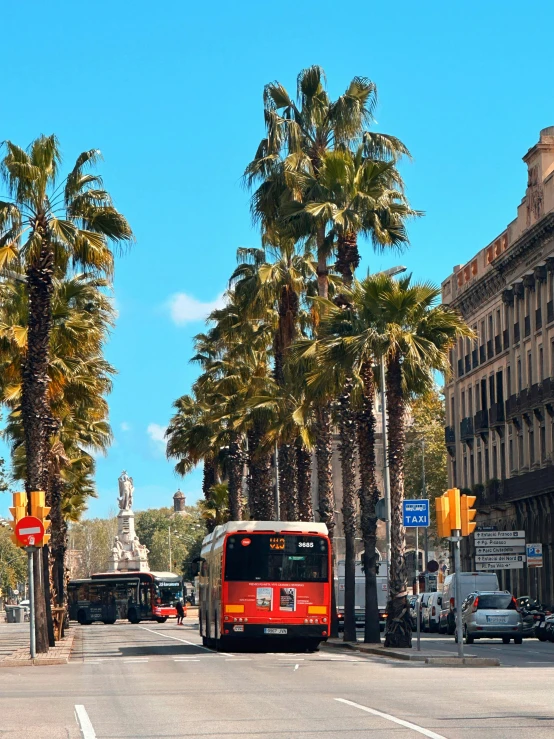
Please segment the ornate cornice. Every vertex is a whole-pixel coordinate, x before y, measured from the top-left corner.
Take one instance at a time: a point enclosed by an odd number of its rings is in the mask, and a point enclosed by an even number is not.
[[[496,259],[492,269],[452,301],[451,305],[459,310],[465,318],[471,315],[486,302],[496,296],[504,289],[510,286],[510,280],[508,275],[542,247],[545,243],[554,233],[554,215],[552,211],[529,229],[503,254]]]

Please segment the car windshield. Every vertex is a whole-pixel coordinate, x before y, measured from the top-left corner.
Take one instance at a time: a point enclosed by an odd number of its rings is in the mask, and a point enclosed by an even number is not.
[[[477,596],[478,602],[477,606],[479,610],[488,609],[495,609],[512,610],[516,608],[512,597],[510,594],[481,594]]]
[[[326,581],[328,576],[328,547],[326,539],[316,536],[254,534],[229,536],[226,544],[225,577],[226,581],[321,582]]]

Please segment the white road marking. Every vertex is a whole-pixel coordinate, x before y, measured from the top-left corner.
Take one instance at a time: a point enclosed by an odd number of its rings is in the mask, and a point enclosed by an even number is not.
[[[96,739],[96,734],[86,710],[83,705],[75,705],[75,716],[81,733],[82,739]]]
[[[198,662],[201,660],[198,658],[174,658],[173,661],[178,662]]]
[[[229,658],[224,660],[227,662],[248,661],[252,661],[252,658]]]
[[[349,705],[400,725],[417,732],[431,739],[445,739],[444,736],[407,721],[368,707],[359,704],[346,699],[339,698],[335,698],[336,701]]]
[[[167,638],[179,641],[198,648],[198,649],[202,649],[208,652],[218,654],[215,651],[202,645],[183,639],[170,635],[155,631],[146,627],[138,626],[142,629],[161,636]],[[233,657],[234,655],[227,653],[223,652],[219,652],[219,654],[229,657]]]
[[[298,670],[299,666],[299,664],[295,664],[294,669],[295,671]]]
[[[148,658],[126,658],[122,660],[125,663],[144,663],[148,662]]]

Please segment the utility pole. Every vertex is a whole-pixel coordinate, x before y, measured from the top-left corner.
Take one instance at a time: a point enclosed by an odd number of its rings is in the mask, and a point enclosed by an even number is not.
[[[279,467],[278,448],[278,444],[276,439],[274,447],[274,459],[275,481],[275,510],[276,508],[275,520],[278,521],[280,520],[280,500],[279,477]]]
[[[388,452],[387,415],[387,410],[385,380],[385,362],[384,355],[380,356],[380,380],[381,402],[382,432],[383,456],[383,481],[385,504],[386,528],[386,542],[387,572],[388,580],[390,580],[391,548],[391,510],[390,487],[389,465]]]
[[[427,497],[426,492],[425,461],[425,440],[426,439],[422,438],[422,498],[424,499]],[[428,555],[428,527],[425,527],[424,538],[424,556],[423,565],[424,571],[427,571]]]
[[[168,529],[168,539],[169,557],[169,561],[168,572],[172,572],[172,562],[171,541],[171,526],[169,526]]]

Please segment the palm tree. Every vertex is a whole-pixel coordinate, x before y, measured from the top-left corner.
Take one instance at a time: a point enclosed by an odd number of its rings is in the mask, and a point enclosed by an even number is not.
[[[208,532],[213,531],[216,526],[231,520],[229,513],[228,496],[228,488],[227,483],[217,483],[212,487],[206,500],[201,501],[202,517],[206,522]]]
[[[410,392],[421,391],[432,384],[434,371],[448,372],[448,351],[460,336],[473,334],[457,313],[446,306],[435,306],[440,290],[429,284],[421,283],[411,284],[411,277],[396,280],[385,274],[380,274],[355,283],[350,291],[345,289],[348,308],[339,307],[327,301],[325,317],[322,321],[323,338],[310,351],[317,354],[318,368],[307,381],[314,385],[329,381],[325,373],[337,375],[342,371],[351,376],[362,387],[366,387],[366,398],[371,392],[371,379],[367,374],[376,356],[385,355],[387,370],[386,384],[389,413],[389,463],[391,487],[391,553],[387,632],[385,644],[389,646],[409,646],[411,642],[411,624],[407,599],[407,586],[405,562],[405,533],[402,523],[404,436],[405,404]],[[367,500],[362,501],[362,514],[376,523],[374,508],[375,499],[370,490]],[[365,542],[368,565],[375,548],[367,550],[373,544],[369,539]],[[372,468],[365,471],[371,486]]]
[[[22,374],[21,411],[26,445],[26,492],[45,489],[48,475],[47,439],[57,429],[48,402],[48,372],[52,310],[53,279],[57,267],[66,268],[69,262],[108,275],[113,272],[113,255],[109,243],[120,244],[132,240],[132,231],[126,220],[114,207],[100,177],[85,172],[87,167],[95,164],[101,155],[97,149],[83,152],[66,178],[58,184],[58,175],[61,156],[57,139],[54,135],[38,137],[26,151],[10,141],[5,142],[6,154],[0,165],[0,171],[7,185],[8,196],[0,201],[0,266],[7,269],[16,260],[24,264],[28,288],[29,319],[26,356]],[[43,615],[44,594],[39,580],[37,592],[37,652],[47,652],[46,620]],[[35,564],[37,573],[41,566],[41,550],[37,551]]]
[[[47,452],[48,475],[46,490],[51,505],[52,537],[49,548],[50,564],[48,569],[48,558],[44,557],[45,579],[54,583],[55,602],[61,606],[65,598],[65,575],[64,566],[67,532],[63,509],[66,492],[66,472],[73,467],[85,467],[91,473],[95,467],[90,451],[105,451],[111,440],[111,432],[107,422],[108,408],[103,396],[111,390],[111,377],[115,371],[102,357],[103,345],[114,320],[113,306],[104,291],[107,285],[105,280],[84,275],[76,275],[66,280],[55,279],[53,285],[48,397],[51,413],[56,422],[56,433],[50,437]],[[15,475],[19,480],[26,476],[26,453],[20,408],[22,388],[21,373],[27,349],[28,319],[26,285],[19,282],[7,282],[0,285],[0,336],[1,398],[10,410],[5,436],[11,441]],[[71,495],[86,498],[86,494],[72,485]]]

